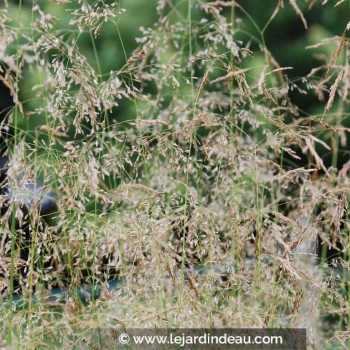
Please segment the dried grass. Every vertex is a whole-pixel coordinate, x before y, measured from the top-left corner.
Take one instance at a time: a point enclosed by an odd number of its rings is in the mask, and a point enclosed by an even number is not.
[[[1,338],[25,348],[36,348],[52,342],[60,348],[70,349],[74,338],[77,348],[91,343],[87,330],[98,329],[108,337],[108,328],[121,327],[307,327],[310,347],[318,348],[331,335],[322,332],[320,313],[337,313],[345,323],[348,311],[345,288],[324,261],[316,265],[315,247],[318,236],[333,248],[340,239],[346,248],[348,241],[347,204],[349,162],[337,173],[325,166],[317,144],[331,151],[328,139],[315,136],[316,129],[334,134],[341,129],[327,113],[340,95],[347,102],[346,68],[334,67],[347,42],[341,40],[328,65],[316,68],[305,79],[310,94],[313,89],[319,96],[328,91],[329,97],[323,118],[308,117],[296,119],[299,111],[287,97],[293,85],[283,73],[292,67],[280,67],[262,42],[260,48],[266,59],[258,78],[252,82],[247,76],[248,44],[234,40],[238,22],[230,23],[224,13],[224,8],[234,7],[244,19],[244,8],[235,1],[193,2],[194,10],[201,14],[202,20],[193,23],[181,15],[167,16],[169,1],[158,1],[157,10],[160,17],[152,28],[141,28],[142,36],[137,39],[138,47],[125,63],[107,75],[100,74],[84,55],[77,44],[80,33],[89,31],[97,41],[105,22],[113,23],[125,13],[115,2],[112,6],[100,0],[91,5],[85,1],[78,1],[79,8],[72,11],[70,25],[76,31],[67,39],[57,28],[57,19],[35,4],[31,29],[20,29],[8,24],[7,6],[0,13],[0,27],[4,29],[0,38],[1,79],[11,90],[15,104],[10,120],[17,128],[20,118],[38,117],[45,121],[34,130],[30,139],[24,130],[16,134],[15,148],[11,149],[10,180],[14,181],[19,169],[25,169],[22,181],[41,175],[47,187],[54,188],[60,198],[56,226],[38,228],[40,219],[34,209],[31,213],[32,236],[28,261],[20,260],[21,235],[8,225],[11,210],[1,219],[3,237],[0,243],[1,286],[9,285],[13,274],[29,304],[25,309],[8,307],[8,298],[0,312]],[[34,107],[20,102],[19,80],[26,78],[28,64],[44,79],[33,89],[43,105]],[[129,121],[113,122],[109,115],[122,101],[132,112]],[[289,166],[280,161],[287,152],[296,162],[303,151],[310,159],[308,166]],[[77,288],[84,285],[100,294],[97,299],[87,292],[87,301],[84,305],[77,296]],[[49,291],[56,286],[66,288],[67,298],[61,301],[49,297]],[[123,281],[119,289],[109,290],[107,281],[116,277]],[[290,3],[307,29],[306,20],[296,1]],[[341,342],[348,338],[347,330],[333,335]],[[284,8],[280,0],[269,22]],[[14,214],[18,220],[26,220],[18,207]],[[69,1],[56,0],[60,5],[70,8]],[[26,275],[21,274],[18,267],[26,265]],[[331,39],[313,46],[326,45],[337,39]],[[189,47],[182,45],[190,40],[193,45]],[[327,80],[318,74],[326,71]],[[293,116],[291,123],[286,121],[286,116]],[[149,93],[155,85],[156,93]]]

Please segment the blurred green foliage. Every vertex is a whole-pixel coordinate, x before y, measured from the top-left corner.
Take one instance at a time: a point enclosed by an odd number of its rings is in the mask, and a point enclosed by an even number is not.
[[[281,67],[294,67],[284,73],[302,89],[306,89],[301,78],[309,73],[312,68],[328,63],[337,43],[332,43],[312,49],[306,49],[307,46],[315,45],[323,39],[342,34],[349,19],[350,1],[334,8],[332,4],[322,5],[320,0],[309,10],[310,2],[299,1],[298,5],[303,12],[308,24],[308,30],[304,28],[302,21],[288,1],[284,1],[284,6],[270,23],[269,21],[277,5],[277,0],[267,0],[261,1],[250,0],[237,2],[245,9],[234,8],[234,18],[237,23],[236,41],[248,42],[254,54],[246,59],[243,65],[251,68],[246,76],[252,81],[259,79],[260,69],[266,62],[264,55],[258,48],[262,40]],[[60,31],[67,44],[73,40],[99,75],[105,77],[112,71],[119,71],[139,45],[136,40],[141,34],[140,28],[153,27],[157,21],[156,0],[134,0],[120,1],[120,6],[126,12],[104,24],[100,33],[96,38],[87,30],[81,34],[69,23],[72,17],[71,12],[80,6],[77,2],[63,3],[45,0],[40,0],[36,2],[44,12],[53,14],[57,19],[55,31]],[[37,99],[32,87],[38,85],[44,78],[34,68],[28,66],[25,70],[25,75],[21,81],[22,98],[28,110],[39,107],[42,101]],[[320,102],[314,93],[302,94],[295,88],[290,95],[292,101],[307,115],[322,115],[325,102]],[[22,0],[22,9],[20,10],[19,1],[10,2],[10,15],[15,19],[20,17],[22,28],[28,35],[34,35],[29,26],[34,15],[32,11],[32,0]],[[109,118],[119,122],[134,119],[137,113],[133,102],[122,99]],[[164,10],[168,12],[170,21],[188,17],[188,1],[175,0],[168,2]],[[39,125],[44,124],[44,115],[20,120],[19,128],[30,132]],[[200,13],[192,0],[193,10],[190,16],[194,24],[206,14]],[[181,95],[191,94],[191,86],[182,85]],[[183,41],[182,54],[188,50],[188,36]],[[232,8],[228,7],[224,10],[228,19],[233,15]],[[155,94],[156,86],[149,85],[150,92]],[[344,61],[346,57],[339,57],[338,64]],[[347,106],[344,106],[344,116],[348,115]],[[347,128],[350,124],[345,117],[344,122]],[[169,86],[169,95],[174,94]],[[167,55],[162,58],[166,64]],[[337,102],[332,108],[337,110]],[[162,33],[165,37],[168,33]],[[16,22],[11,25],[17,26]]]

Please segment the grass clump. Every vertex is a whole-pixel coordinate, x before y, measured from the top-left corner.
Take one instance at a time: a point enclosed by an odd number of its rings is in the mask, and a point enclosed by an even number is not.
[[[57,193],[58,209],[50,226],[44,224],[34,204],[27,214],[15,199],[2,217],[1,274],[4,295],[0,312],[1,336],[9,346],[25,348],[75,348],[102,347],[114,327],[284,327],[307,328],[309,345],[317,348],[327,340],[330,347],[346,343],[348,320],[348,231],[347,210],[349,162],[339,165],[341,150],[347,143],[346,111],[348,100],[347,28],[341,36],[318,43],[318,47],[333,42],[338,43],[329,60],[298,80],[288,76],[292,67],[279,64],[268,47],[266,36],[269,27],[284,10],[283,1],[279,1],[262,27],[241,4],[234,1],[159,1],[151,3],[154,20],[152,25],[141,27],[131,44],[123,38],[136,30],[123,22],[131,19],[134,3],[127,4],[110,1],[57,1],[5,2],[0,13],[0,47],[1,81],[11,93],[14,105],[2,123],[12,136],[3,137],[9,159],[9,181],[15,182],[19,171],[24,182],[38,178]],[[318,96],[323,110],[317,115],[307,113],[297,106],[292,95],[296,90],[301,95]],[[307,27],[302,8],[290,0],[288,5]],[[24,239],[25,231],[15,225],[16,220],[27,220],[31,239]],[[327,245],[338,255],[327,265]],[[119,56],[114,59],[107,54],[115,45]],[[24,249],[28,252],[27,260],[20,257]],[[118,288],[109,287],[117,278]],[[104,42],[114,42],[105,50]],[[316,254],[320,241],[322,254]],[[326,160],[331,152],[331,164]],[[19,303],[15,291],[21,295]]]

